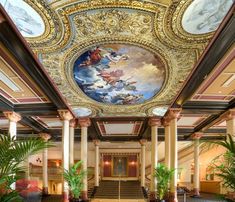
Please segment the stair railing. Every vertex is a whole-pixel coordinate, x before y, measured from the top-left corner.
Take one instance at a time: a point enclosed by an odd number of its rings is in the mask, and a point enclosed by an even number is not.
[[[118,198],[120,202],[120,195],[121,185],[120,174],[119,176],[119,191]]]

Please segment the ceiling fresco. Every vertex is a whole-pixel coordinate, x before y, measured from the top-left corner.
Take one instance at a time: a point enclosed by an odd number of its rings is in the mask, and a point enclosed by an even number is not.
[[[216,30],[233,3],[233,0],[194,0],[189,6],[186,10],[183,16],[182,21],[182,25],[185,30],[186,31],[192,34],[203,34],[214,31]]]
[[[151,116],[155,115],[163,116],[167,108],[171,104],[195,65],[233,1],[232,0],[224,1],[180,0],[176,1],[166,0],[153,1],[137,0],[86,0],[82,1],[72,0],[68,1],[58,0],[24,0],[36,13],[33,18],[46,29],[33,37],[26,36],[22,33],[60,91],[72,108],[77,112],[77,116]],[[38,14],[41,21],[36,20]],[[16,18],[20,18],[16,13]]]
[[[29,5],[22,0],[0,0],[0,2],[4,7],[5,9],[9,14],[18,29],[24,37],[37,37],[43,34],[45,30],[45,25],[43,20],[39,14]]]
[[[96,101],[109,104],[126,105],[143,103],[143,102],[148,100],[155,96],[162,88],[165,78],[165,71],[164,64],[158,56],[145,50],[142,48],[131,45],[110,44],[92,48],[81,55],[75,62],[73,72],[74,70],[74,79],[78,85],[86,95]]]

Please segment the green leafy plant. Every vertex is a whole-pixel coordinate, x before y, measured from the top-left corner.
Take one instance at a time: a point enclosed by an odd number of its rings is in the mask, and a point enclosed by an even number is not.
[[[24,171],[24,167],[21,165],[23,161],[27,159],[29,155],[32,155],[38,152],[43,149],[48,147],[53,146],[50,142],[45,142],[43,139],[39,138],[30,138],[25,140],[17,141],[15,137],[10,138],[10,135],[6,135],[0,134],[0,201],[3,202],[20,201],[19,193],[11,189],[11,185],[18,179],[19,179],[18,173]]]
[[[159,200],[163,200],[164,196],[167,194],[168,190],[168,188],[169,182],[175,171],[174,169],[170,169],[163,164],[159,163],[155,169],[155,176],[157,180],[157,192]]]
[[[81,192],[81,191],[83,187],[84,186],[83,181],[84,178],[87,173],[87,172],[82,170],[81,168],[82,164],[82,161],[79,161],[76,163],[67,170],[65,168],[64,174],[64,178],[68,183],[68,184],[72,198],[75,199],[79,199]]]
[[[215,174],[223,180],[223,184],[226,188],[233,189],[231,190],[235,191],[235,141],[233,141],[233,136],[229,134],[228,134],[226,139],[225,139],[222,141],[213,141],[209,142],[209,145],[216,145],[221,146],[226,149],[226,152],[214,158],[210,166],[211,166],[212,169],[214,169]]]

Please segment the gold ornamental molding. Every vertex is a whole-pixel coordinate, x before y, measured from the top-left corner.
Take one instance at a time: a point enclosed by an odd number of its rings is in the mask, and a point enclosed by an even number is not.
[[[183,14],[192,0],[172,1],[168,0],[166,4],[161,1],[154,1],[114,0],[92,0],[82,1],[69,0],[65,1],[53,1],[48,5],[41,5],[40,9],[44,12],[50,10],[55,14],[50,18],[52,23],[58,17],[58,25],[52,25],[51,30],[56,31],[59,26],[59,30],[55,37],[52,31],[48,35],[48,40],[42,38],[37,41],[30,41],[32,49],[40,55],[41,61],[65,98],[72,107],[84,107],[89,108],[92,112],[91,116],[102,116],[107,115],[114,116],[121,115],[152,116],[152,110],[156,107],[166,106],[170,104],[177,93],[182,86],[182,82],[189,74],[208,42],[211,34],[201,35],[192,35],[183,30],[181,23]],[[86,51],[95,46],[115,43],[118,44],[128,44],[141,47],[159,56],[165,65],[166,77],[163,85],[160,91],[151,99],[140,104],[130,105],[113,105],[101,103],[93,100],[83,93],[74,80],[72,71],[75,60]]]
[[[38,50],[41,50],[46,47],[54,45],[56,41],[57,41],[61,34],[59,30],[61,30],[61,24],[59,28],[59,26],[57,26],[59,19],[58,17],[52,9],[47,5],[45,1],[35,0],[36,1],[28,0],[23,0],[32,7],[40,16],[42,18],[45,25],[45,29],[44,33],[40,36],[36,37],[29,37],[25,39],[30,43],[31,48],[34,49],[35,52],[41,52]]]

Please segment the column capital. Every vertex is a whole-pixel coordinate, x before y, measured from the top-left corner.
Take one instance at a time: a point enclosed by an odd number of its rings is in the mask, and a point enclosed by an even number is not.
[[[95,146],[99,146],[100,144],[100,140],[96,139],[94,139],[93,142]]]
[[[71,119],[69,125],[70,127],[75,128],[76,128],[78,123],[77,120],[78,119]]]
[[[165,127],[169,126],[170,122],[169,118],[167,117],[163,117],[162,121],[162,125]]]
[[[21,115],[13,111],[4,111],[3,113],[6,118],[11,121],[16,123],[21,120],[22,116],[21,118]]]
[[[139,142],[141,145],[141,146],[145,146],[147,142],[147,140],[145,139],[140,139]]]
[[[46,143],[51,137],[51,135],[47,133],[39,133],[39,135]]]
[[[180,108],[170,108],[167,114],[166,118],[170,121],[174,119],[175,119],[179,118],[181,110]]]
[[[89,127],[91,124],[91,122],[89,118],[79,118],[78,121],[78,125],[79,123],[80,127]]]
[[[235,108],[231,109],[230,109],[223,114],[222,113],[221,118],[227,121],[233,119],[235,119]]]
[[[150,127],[155,126],[160,126],[161,124],[161,119],[157,117],[151,117],[148,122],[149,126],[152,126]]]
[[[198,140],[202,137],[203,133],[201,132],[195,132],[197,133],[193,133],[191,136],[192,139],[194,140]]]
[[[68,120],[68,121],[74,118],[73,117],[73,116],[69,110],[58,110],[59,115],[62,120]]]

